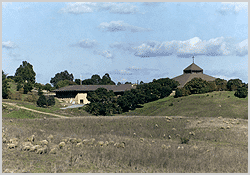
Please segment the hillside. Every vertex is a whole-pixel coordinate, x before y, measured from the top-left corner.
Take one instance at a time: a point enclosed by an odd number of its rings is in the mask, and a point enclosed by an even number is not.
[[[142,105],[142,108],[137,108],[136,110],[124,113],[121,115],[127,115],[148,116],[186,116],[193,117],[191,116],[208,117],[216,117],[221,116],[231,118],[235,118],[233,117],[247,119],[248,117],[248,98],[242,99],[235,97],[233,91],[216,91],[211,93],[201,94],[196,94],[184,97],[173,98],[173,96],[165,98],[152,102]],[[173,104],[171,107],[171,102]]]

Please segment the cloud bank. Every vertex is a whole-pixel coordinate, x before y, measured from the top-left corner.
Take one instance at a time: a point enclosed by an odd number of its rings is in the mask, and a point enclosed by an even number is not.
[[[199,37],[195,37],[185,41],[168,41],[157,44],[157,42],[151,43],[153,44],[148,43],[144,43],[138,47],[132,48],[136,50],[135,56],[146,57],[166,56],[175,55],[179,57],[189,57],[201,55],[212,56],[227,56],[231,55],[244,56],[248,54],[248,42],[249,41],[245,40],[237,44],[234,44],[232,39],[228,38],[220,37],[208,40],[209,41],[202,41]]]
[[[110,23],[104,22],[99,25],[99,28],[103,30],[103,31],[110,32],[128,31],[134,32],[138,32],[151,31],[151,29],[141,28],[142,27],[133,26],[123,22],[124,21],[111,21]]]
[[[66,13],[76,14],[91,13],[95,11],[108,11],[109,13],[120,14],[134,14],[138,12],[138,8],[135,6],[129,3],[122,3],[104,2],[100,2],[96,3],[92,2],[78,2],[74,3],[69,3],[66,7],[61,9],[59,12]]]

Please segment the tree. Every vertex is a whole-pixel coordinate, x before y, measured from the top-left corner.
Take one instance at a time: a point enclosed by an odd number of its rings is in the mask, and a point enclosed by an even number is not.
[[[121,82],[118,82],[117,85],[121,85]]]
[[[215,82],[214,81],[212,82],[208,82],[209,92],[212,92],[217,90],[217,87]]]
[[[242,81],[239,79],[231,79],[227,82],[227,86],[226,84],[228,90],[230,91],[234,91],[237,90],[237,89],[242,87]]]
[[[133,84],[130,82],[125,82],[125,84]]]
[[[47,100],[48,107],[49,106],[54,106],[55,105],[55,101],[54,96],[49,96]]]
[[[104,85],[115,85],[115,82],[112,81],[108,73],[107,73],[102,77],[101,84]]]
[[[33,88],[31,83],[29,81],[28,83],[24,83],[24,88],[23,86],[24,92],[22,93],[26,94],[32,90],[32,88]]]
[[[22,89],[20,88],[24,88],[23,87],[19,81],[17,84],[17,89],[15,90],[20,91]]]
[[[44,90],[51,91],[52,87],[51,84],[48,83],[44,85],[43,88]]]
[[[75,79],[75,83],[78,85],[80,85],[81,81],[80,79]]]
[[[2,98],[6,99],[6,97],[7,99],[9,95],[9,91],[8,88],[10,87],[8,83],[8,82],[7,78],[6,80],[7,74],[6,75],[2,69]]]
[[[54,86],[52,87],[56,87],[57,83],[62,80],[66,80],[73,81],[74,79],[73,74],[69,74],[67,70],[66,70],[63,72],[57,73],[54,78],[51,78],[50,83]]]
[[[222,79],[218,78],[214,80],[214,81],[216,85],[216,90],[219,91],[226,91],[227,89],[227,80]]]
[[[33,69],[33,66],[29,63],[27,61],[23,61],[19,68],[16,70],[15,77],[18,77],[16,81],[20,81],[24,83],[24,82],[28,83],[32,85],[35,83],[35,78],[36,74]]]
[[[48,106],[46,97],[43,95],[42,95],[38,98],[37,103],[37,105],[40,107],[47,107]]]
[[[155,80],[154,78],[153,83],[158,83],[162,86],[168,86],[172,89],[176,89],[179,84],[179,82],[172,79],[166,78],[161,78],[157,80]]]
[[[55,101],[54,96],[49,96],[47,97],[43,95],[42,95],[38,98],[37,103],[37,105],[40,107],[46,107],[55,105]]]
[[[56,85],[57,90],[59,88],[60,88],[64,87],[69,86],[70,83],[69,80],[60,80]]]
[[[186,89],[186,90],[191,92],[191,94],[198,94],[205,93],[209,92],[209,88],[208,83],[207,81],[203,80],[200,78],[193,78],[193,79],[184,85],[184,89]]]
[[[119,108],[116,102],[117,100],[113,91],[107,91],[107,89],[103,88],[98,88],[98,89],[92,92],[89,92],[87,98],[91,103],[86,105],[85,110],[95,115],[110,115],[121,112],[121,108]]]
[[[238,88],[235,93],[234,95],[237,97],[242,98],[246,98],[248,94],[248,89],[245,87],[240,87],[242,88]]]

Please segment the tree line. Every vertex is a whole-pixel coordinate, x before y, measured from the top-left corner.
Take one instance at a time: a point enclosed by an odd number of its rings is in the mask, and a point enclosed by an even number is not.
[[[123,95],[118,97],[111,91],[101,88],[87,94],[87,98],[91,103],[85,106],[85,110],[96,115],[108,115],[117,114],[131,110],[133,110],[140,105],[146,103],[160,99],[168,96],[173,90],[177,90],[174,97],[176,98],[193,94],[198,94],[216,91],[235,91],[234,95],[240,98],[246,98],[248,91],[248,84],[243,83],[240,79],[230,79],[229,81],[218,78],[212,82],[208,82],[199,78],[195,78],[185,84],[185,86],[181,88],[176,88],[179,84],[178,82],[168,78],[162,78],[157,80],[155,78],[152,82],[146,83],[141,82],[136,88],[129,91],[125,91]],[[82,81],[79,79],[74,79],[73,73],[69,74],[67,70],[61,72],[56,74],[51,78],[50,83],[44,85],[35,82],[35,78],[36,74],[33,69],[32,65],[26,61],[23,61],[21,65],[17,69],[14,76],[7,76],[7,74],[2,71],[2,98],[9,98],[11,94],[9,90],[10,87],[8,83],[10,81],[14,81],[17,85],[16,90],[23,94],[27,94],[35,87],[38,91],[39,97],[43,96],[42,91],[43,90],[51,91],[55,89],[71,85],[115,85],[115,81],[112,81],[108,73],[107,73],[101,78],[98,74],[92,75],[90,79],[86,79]],[[48,106],[55,103],[53,100],[42,97],[40,100],[44,102],[42,106]],[[124,84],[132,84],[131,82],[127,82]],[[33,96],[30,100],[34,100]],[[121,84],[119,81],[117,85]]]

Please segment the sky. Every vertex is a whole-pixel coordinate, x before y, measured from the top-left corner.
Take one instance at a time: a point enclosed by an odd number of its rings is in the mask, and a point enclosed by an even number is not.
[[[137,81],[150,82],[154,79],[165,78],[173,78],[182,74],[184,69],[193,62],[193,55],[195,64],[202,68],[204,73],[211,76],[228,80],[238,78],[248,84],[248,2],[181,2],[177,3],[163,2],[154,3],[150,2],[2,2],[2,70],[9,75],[13,75],[24,60],[30,63],[36,73],[36,82],[44,84],[49,83],[52,77],[65,70],[73,74],[75,79],[87,79],[96,73],[101,77],[107,72],[114,82],[129,82],[136,83]]]

